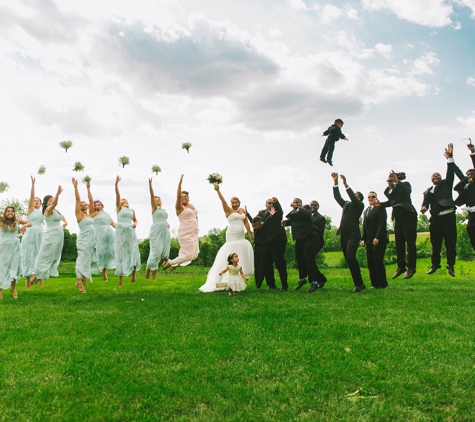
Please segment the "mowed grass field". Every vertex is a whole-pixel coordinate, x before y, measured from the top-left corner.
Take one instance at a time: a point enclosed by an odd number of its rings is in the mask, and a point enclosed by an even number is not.
[[[121,290],[114,275],[106,284],[97,276],[85,295],[76,291],[74,277],[46,280],[44,288],[34,287],[28,292],[20,282],[18,301],[13,300],[8,290],[0,304],[0,389],[1,395],[0,420],[5,421],[447,421],[475,421],[475,262],[457,262],[455,280],[442,269],[432,276],[425,274],[430,265],[428,260],[418,260],[418,274],[409,280],[390,280],[389,290],[368,290],[352,295],[352,282],[347,269],[324,269],[329,281],[324,289],[309,294],[306,290],[282,292],[255,289],[252,278],[246,291],[232,297],[223,292],[203,294],[197,290],[206,278],[206,269],[180,268],[172,275],[161,273],[156,283],[140,277],[134,286],[128,280]],[[296,285],[297,275],[294,270],[290,274],[291,290]],[[370,285],[367,272],[363,270],[364,280]],[[396,271],[393,266],[388,268],[389,277]]]

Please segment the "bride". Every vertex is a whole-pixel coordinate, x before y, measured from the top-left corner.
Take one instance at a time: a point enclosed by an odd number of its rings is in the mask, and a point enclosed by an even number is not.
[[[205,292],[210,292],[222,290],[226,288],[218,288],[216,284],[222,282],[219,273],[227,264],[227,258],[230,253],[237,253],[239,257],[243,272],[247,276],[254,274],[254,264],[253,249],[250,242],[244,238],[244,228],[245,228],[252,242],[253,239],[245,209],[240,208],[240,200],[236,197],[231,198],[231,208],[227,203],[219,189],[219,185],[215,182],[214,188],[217,192],[222,204],[225,215],[229,223],[226,233],[226,242],[220,249],[217,254],[214,262],[207,276],[207,279],[204,285],[200,287],[200,291]]]

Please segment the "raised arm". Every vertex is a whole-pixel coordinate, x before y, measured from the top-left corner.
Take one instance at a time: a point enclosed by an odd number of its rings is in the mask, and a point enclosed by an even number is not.
[[[81,201],[78,189],[78,183],[76,179],[72,177],[72,183],[74,187],[75,195],[75,213],[77,220],[78,224],[84,217],[84,215],[81,209]]]
[[[246,214],[244,221],[244,225],[249,236],[251,242],[253,242],[254,241],[252,233],[247,215]]]
[[[61,186],[58,186],[58,189],[56,194],[51,205],[46,208],[45,212],[45,216],[51,216],[57,205],[58,204],[59,196],[62,192],[63,190]]]
[[[116,208],[117,214],[121,209],[121,201],[119,189],[118,185],[121,179],[119,175],[118,177],[117,175],[115,184],[116,202]]]
[[[225,211],[225,216],[228,217],[231,212],[231,209],[227,203],[221,192],[219,188],[219,184],[218,183],[214,183],[214,188],[215,190],[218,194],[219,200],[220,198],[222,205],[224,213]]]
[[[87,182],[86,184],[88,197],[89,205],[89,213],[91,217],[93,217],[97,215],[99,213],[95,211],[93,195],[92,194],[90,188],[91,187],[90,182]]]
[[[31,190],[29,202],[28,207],[28,214],[26,215],[30,215],[33,212],[34,208],[35,190],[35,178],[31,176]]]
[[[176,214],[179,215],[184,209],[183,205],[182,204],[182,197],[181,199],[182,193],[182,182],[184,175],[182,174],[178,185],[177,192],[176,205],[175,203]]]
[[[346,203],[341,196],[338,185],[338,173],[332,173],[332,177],[334,181],[333,191],[334,197],[334,198],[342,208],[343,208]]]
[[[152,178],[149,178],[149,188],[151,200],[151,211],[153,215],[157,207],[155,201],[155,197],[152,182]]]
[[[61,219],[63,223],[62,227],[63,229],[66,228],[66,227],[68,224],[67,220],[66,220],[64,215],[62,213],[61,215]]]
[[[340,175],[340,177],[342,180],[348,195],[352,203],[356,205],[357,207],[361,207],[362,204],[363,206],[362,208],[365,208],[363,203],[357,199],[353,191],[349,186],[347,183],[346,177],[344,175]]]
[[[134,210],[132,210],[133,212],[133,228],[137,228],[136,227],[138,223],[138,219],[137,221],[136,215]]]

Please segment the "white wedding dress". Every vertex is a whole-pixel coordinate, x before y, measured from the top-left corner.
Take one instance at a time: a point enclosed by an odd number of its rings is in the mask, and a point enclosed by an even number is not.
[[[250,276],[254,274],[254,258],[252,244],[244,238],[244,226],[245,214],[241,214],[234,212],[228,216],[228,227],[226,233],[226,243],[220,249],[217,254],[214,262],[207,276],[207,279],[204,285],[200,287],[200,291],[205,292],[211,292],[223,290],[226,288],[217,288],[215,284],[221,282],[222,277],[218,274],[228,266],[227,256],[233,253],[237,253],[239,258],[239,263],[242,267],[243,272],[246,276]]]

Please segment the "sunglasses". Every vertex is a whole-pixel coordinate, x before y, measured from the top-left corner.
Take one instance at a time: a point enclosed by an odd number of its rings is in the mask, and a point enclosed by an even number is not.
[[[369,196],[366,198],[370,199],[374,199],[377,197],[375,196]]]

